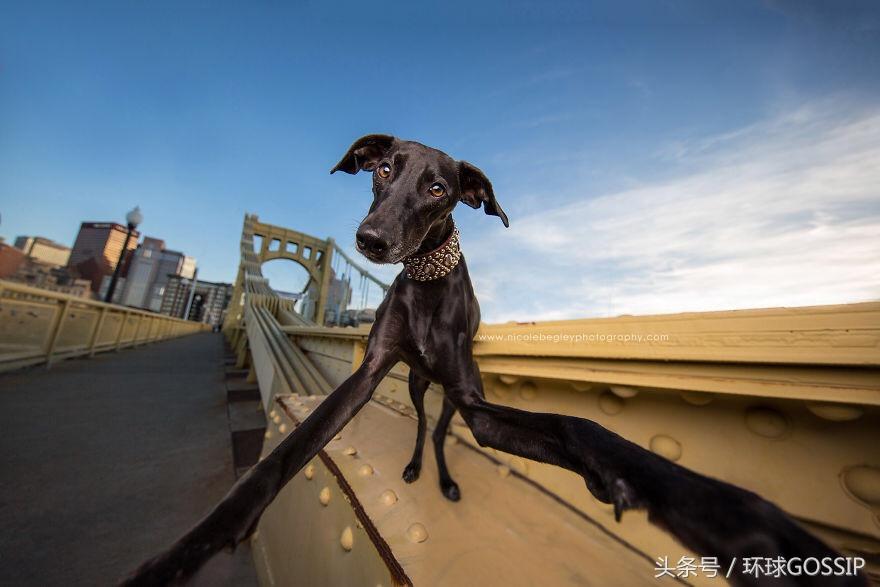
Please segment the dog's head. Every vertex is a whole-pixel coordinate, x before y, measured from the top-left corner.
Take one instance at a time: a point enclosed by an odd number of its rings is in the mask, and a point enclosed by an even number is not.
[[[486,214],[498,216],[507,227],[507,216],[497,202],[490,181],[478,168],[464,161],[456,161],[443,152],[415,142],[405,141],[386,135],[368,135],[357,140],[330,173],[340,170],[353,175],[362,170],[372,172],[374,200],[367,215],[360,224],[356,238],[358,250],[372,261],[380,263],[396,263],[416,252],[431,228],[444,222],[460,200],[472,208],[483,207]]]

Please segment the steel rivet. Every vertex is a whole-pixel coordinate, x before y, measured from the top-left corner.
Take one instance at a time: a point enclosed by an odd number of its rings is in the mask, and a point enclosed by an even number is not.
[[[304,475],[307,480],[309,480],[313,479],[315,471],[315,469],[314,465],[310,464],[305,468],[304,473]]]
[[[358,470],[358,474],[362,476],[371,476],[374,471],[372,467],[368,464],[365,464],[360,466]]]
[[[428,539],[428,534],[426,528],[420,523],[414,523],[408,528],[406,532],[408,539],[412,542],[417,543],[421,543]]]
[[[807,409],[815,415],[819,417],[827,420],[839,422],[850,421],[857,419],[863,415],[864,409],[858,406],[842,404],[815,402],[810,402],[806,404]]]
[[[397,502],[397,496],[393,490],[388,489],[383,492],[380,496],[380,500],[383,504],[388,506],[392,505]]]
[[[357,454],[357,451],[355,447],[351,446],[350,446],[343,450],[344,455],[353,456]]]
[[[624,401],[614,393],[604,392],[598,397],[598,406],[603,413],[610,415],[616,415],[622,411],[624,407]]]
[[[687,403],[697,406],[701,406],[706,405],[712,402],[713,397],[710,393],[690,392],[685,391],[680,394],[682,399]]]
[[[497,468],[497,472],[501,477],[505,478],[509,476],[511,472],[511,470],[509,466],[505,465],[499,465]]]
[[[519,393],[520,397],[526,401],[530,401],[534,399],[537,395],[537,387],[534,383],[530,382],[525,382],[520,386]]]
[[[789,428],[789,423],[784,414],[773,408],[760,406],[758,407],[752,407],[746,410],[745,419],[745,423],[750,430],[757,435],[767,438],[781,438],[786,434]]]
[[[880,510],[880,468],[867,465],[845,467],[841,474],[841,480],[845,490],[850,496],[859,502],[870,507],[876,511]]]
[[[345,551],[351,551],[353,547],[354,538],[352,529],[348,525],[343,531],[340,538],[340,544]]]
[[[503,385],[492,385],[485,387],[489,392],[500,399],[505,400],[509,398],[510,392],[509,388]]]
[[[634,397],[638,394],[638,390],[631,387],[614,385],[610,386],[610,390],[617,396],[621,398],[626,399]]]
[[[327,506],[330,500],[331,496],[329,487],[323,487],[319,494],[319,501],[323,506]]]
[[[278,429],[281,434],[285,434],[287,432],[287,428],[286,424],[281,424]]]
[[[650,439],[649,446],[651,451],[672,461],[677,461],[681,458],[682,452],[682,446],[677,440],[667,435],[656,435]]]

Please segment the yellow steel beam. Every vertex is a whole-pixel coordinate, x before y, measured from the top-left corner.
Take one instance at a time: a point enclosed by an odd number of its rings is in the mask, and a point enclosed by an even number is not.
[[[277,585],[371,585],[378,584],[449,585],[656,585],[652,560],[532,484],[499,467],[496,462],[450,438],[447,450],[450,465],[463,481],[463,500],[454,504],[441,495],[432,458],[426,458],[420,479],[410,486],[401,479],[401,471],[409,460],[416,427],[410,418],[372,402],[282,491],[261,519],[255,544],[255,559],[261,577]],[[265,455],[321,402],[321,398],[290,396],[276,398],[264,451]]]
[[[858,366],[880,366],[880,302],[791,308],[779,308],[588,319],[559,321],[481,325],[476,337],[475,355],[546,356],[635,360],[662,360]]]

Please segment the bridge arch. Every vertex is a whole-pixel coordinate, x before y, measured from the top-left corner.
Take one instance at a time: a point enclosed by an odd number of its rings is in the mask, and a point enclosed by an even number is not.
[[[324,325],[334,271],[333,266],[343,264],[350,269],[345,279],[349,279],[353,268],[359,275],[364,289],[368,292],[373,283],[385,292],[389,286],[362,268],[337,246],[332,238],[321,239],[299,231],[260,222],[256,215],[246,214],[240,244],[241,261],[225,326],[231,328],[240,328],[243,322],[246,296],[251,296],[260,303],[264,301],[275,310],[294,311],[294,299],[290,296],[280,296],[272,288],[262,270],[264,263],[282,259],[294,262],[306,271],[308,279],[301,291],[309,291],[306,316],[306,323],[313,321],[319,325]],[[340,294],[340,286],[335,286],[335,299],[346,298]],[[337,313],[341,304],[336,301]]]
[[[255,252],[260,265],[276,259],[285,259],[296,262],[306,270],[314,282],[321,283],[326,268],[332,256],[333,248],[332,239],[320,239],[307,234],[280,227],[255,222],[253,236],[260,237],[260,250]]]
[[[261,266],[261,273],[269,282],[274,291],[283,298],[294,300],[294,309],[306,319],[314,321],[314,315],[317,289],[311,273],[299,262],[285,258],[274,258],[263,262]],[[328,298],[328,303],[332,302]]]

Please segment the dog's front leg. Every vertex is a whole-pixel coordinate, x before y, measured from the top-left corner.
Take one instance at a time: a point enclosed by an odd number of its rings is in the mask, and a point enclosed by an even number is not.
[[[447,395],[456,405],[480,445],[571,470],[584,478],[588,488],[598,500],[613,505],[617,520],[626,509],[646,509],[651,522],[669,532],[686,546],[701,555],[717,557],[726,570],[731,565],[742,567],[744,557],[823,558],[840,556],[802,529],[779,508],[755,494],[730,484],[695,473],[636,445],[590,420],[554,414],[528,412],[486,402],[481,396],[477,382],[469,387],[447,389]],[[829,585],[865,585],[861,576],[812,577],[802,576],[802,584]],[[736,584],[755,584],[764,580],[734,572],[729,579]]]
[[[368,349],[364,362],[342,385],[333,392],[283,441],[268,455],[243,476],[216,507],[192,529],[166,551],[142,564],[123,584],[128,585],[164,585],[182,582],[196,572],[206,561],[223,548],[233,548],[253,532],[262,513],[288,481],[311,459],[348,423],[369,400],[375,388],[398,359],[386,350],[374,352]]]
[[[405,466],[402,477],[407,483],[411,483],[418,479],[422,465],[422,459],[426,433],[427,422],[424,407],[424,397],[430,382],[429,380],[416,374],[412,369],[409,375],[409,391],[412,402],[417,414],[417,437],[411,461]]]

